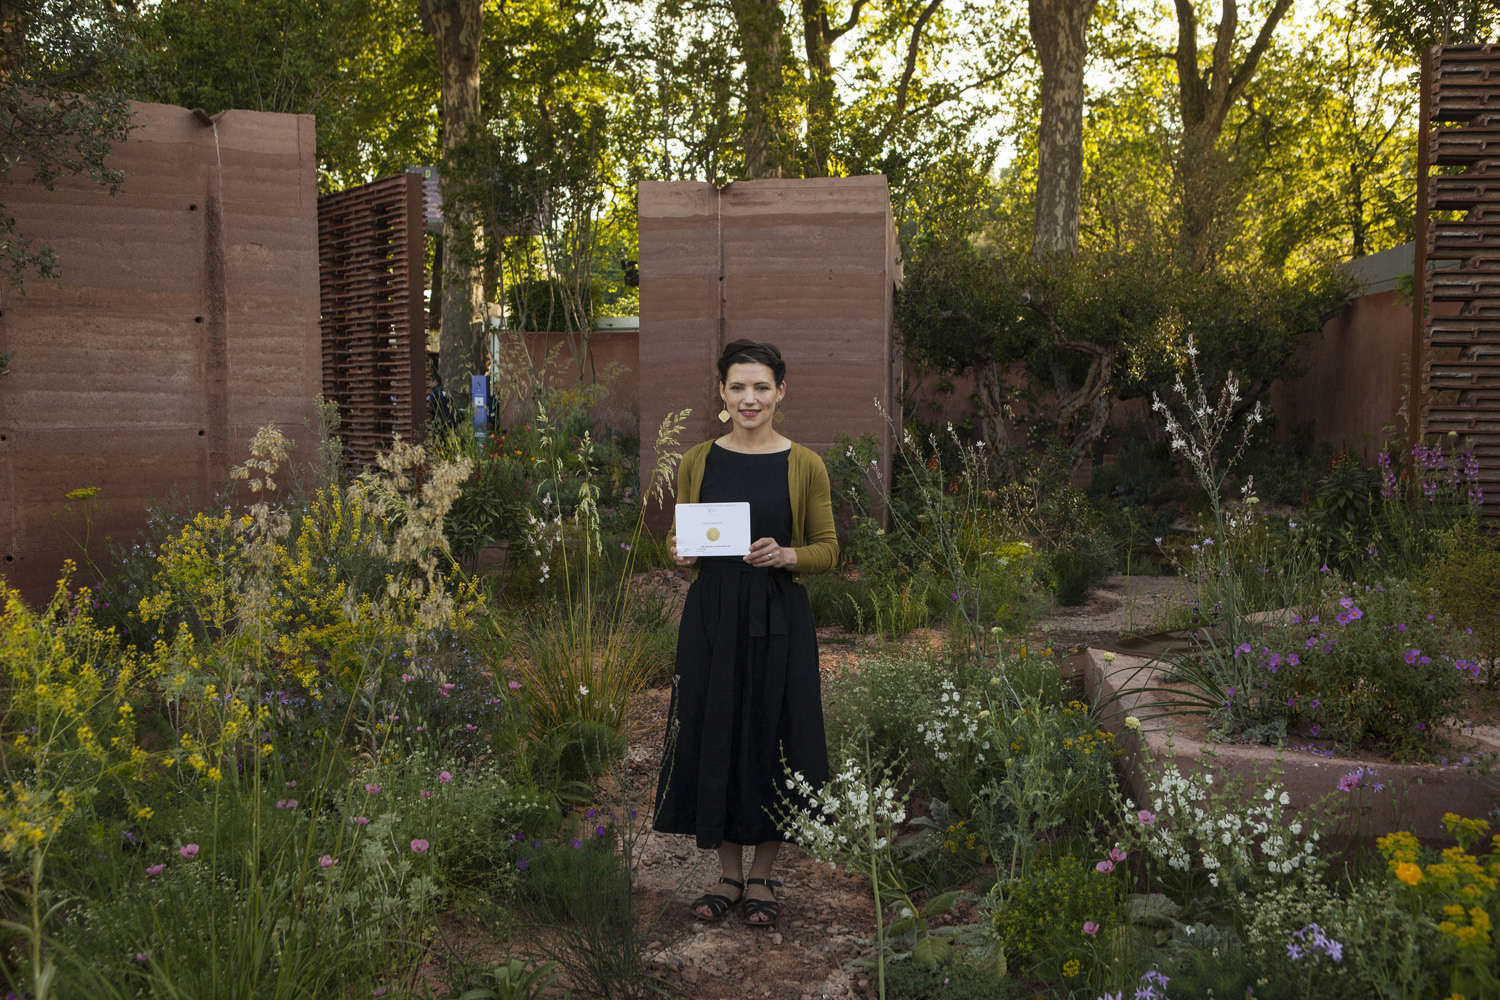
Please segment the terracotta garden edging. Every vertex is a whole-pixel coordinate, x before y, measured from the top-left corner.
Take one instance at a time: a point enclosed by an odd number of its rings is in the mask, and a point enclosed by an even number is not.
[[[1169,717],[1147,719],[1153,712],[1150,697],[1135,690],[1158,683],[1158,673],[1146,658],[1087,648],[1074,658],[1091,702],[1103,705],[1100,722],[1114,733],[1124,756],[1122,770],[1129,794],[1139,803],[1147,803],[1145,761],[1174,760],[1185,773],[1209,748],[1219,763],[1214,773],[1254,788],[1279,767],[1281,784],[1291,797],[1292,808],[1302,809],[1332,794],[1337,795],[1339,779],[1360,767],[1375,768],[1376,780],[1385,786],[1379,794],[1366,789],[1350,794],[1349,802],[1362,812],[1351,825],[1363,836],[1374,837],[1398,829],[1409,830],[1425,841],[1448,840],[1441,818],[1447,811],[1474,818],[1488,818],[1500,794],[1500,771],[1485,776],[1464,765],[1404,764],[1348,757],[1322,758],[1306,752],[1272,747],[1203,742],[1186,732]],[[1500,751],[1500,734],[1489,731],[1472,735],[1481,750]],[[1126,727],[1125,718],[1133,715],[1142,719],[1138,731]]]

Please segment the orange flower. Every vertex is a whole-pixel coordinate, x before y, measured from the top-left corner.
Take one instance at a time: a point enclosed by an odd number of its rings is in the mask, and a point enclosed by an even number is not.
[[[1423,873],[1420,866],[1411,862],[1401,862],[1396,865],[1394,871],[1396,878],[1407,885],[1415,886],[1423,879]]]

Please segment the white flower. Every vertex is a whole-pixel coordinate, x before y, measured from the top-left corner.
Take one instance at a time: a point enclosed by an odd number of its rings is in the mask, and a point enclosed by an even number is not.
[[[1128,729],[1135,730],[1139,730],[1141,727],[1141,721],[1136,717],[1132,715],[1125,717],[1124,724]]]
[[[584,684],[579,684],[578,688],[578,692],[580,697],[585,697],[589,694],[589,690]]]

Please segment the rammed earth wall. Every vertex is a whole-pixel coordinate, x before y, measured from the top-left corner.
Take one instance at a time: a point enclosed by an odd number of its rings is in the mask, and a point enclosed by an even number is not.
[[[51,191],[25,181],[19,169],[0,182],[0,202],[17,218],[20,232],[52,246],[61,261],[61,281],[27,278],[23,294],[0,287],[0,351],[10,355],[10,375],[0,379],[0,574],[34,600],[49,594],[64,557],[78,557],[87,530],[91,558],[103,560],[107,536],[129,542],[145,523],[148,507],[179,498],[203,505],[223,486],[227,468],[242,459],[255,428],[274,421],[298,444],[293,455],[304,460],[316,452],[315,402],[321,382],[314,119],[310,117],[229,110],[210,123],[185,108],[133,103],[136,129],[110,156],[126,178],[117,196],[83,178],[62,178]],[[88,486],[99,489],[87,526],[80,502],[65,508],[65,494]]]

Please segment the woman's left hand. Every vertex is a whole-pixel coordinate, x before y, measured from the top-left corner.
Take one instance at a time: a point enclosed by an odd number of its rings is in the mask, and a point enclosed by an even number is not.
[[[780,546],[775,539],[767,537],[754,541],[743,560],[756,567],[785,569],[794,567],[797,563],[797,554],[795,548]]]

